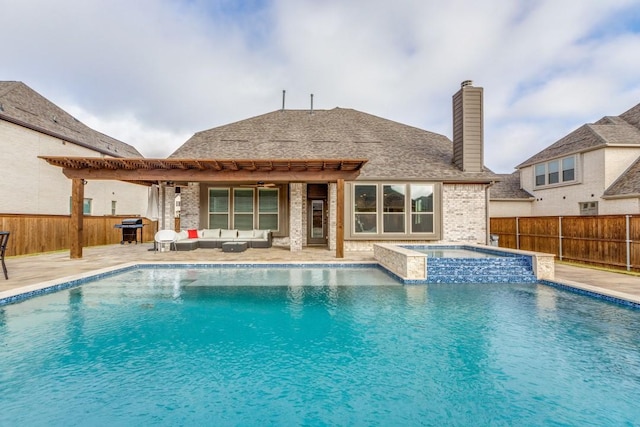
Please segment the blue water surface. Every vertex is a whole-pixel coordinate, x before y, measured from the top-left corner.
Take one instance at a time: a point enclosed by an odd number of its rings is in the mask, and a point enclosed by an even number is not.
[[[378,269],[139,269],[78,287],[0,308],[0,426],[173,425],[286,425],[331,426],[450,425],[456,426],[635,425],[640,419],[640,311],[548,287],[532,284],[401,286]]]

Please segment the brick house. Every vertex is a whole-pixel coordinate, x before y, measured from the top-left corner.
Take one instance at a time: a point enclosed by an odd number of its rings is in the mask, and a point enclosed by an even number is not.
[[[82,180],[103,179],[134,181],[160,185],[162,201],[161,228],[173,228],[175,194],[179,190],[181,201],[181,228],[186,229],[227,228],[232,229],[270,229],[273,233],[273,245],[288,246],[292,252],[312,245],[325,246],[342,258],[344,251],[371,250],[374,242],[488,242],[489,187],[500,177],[483,166],[483,90],[466,80],[453,98],[453,142],[444,136],[354,110],[341,108],[326,110],[280,110],[197,133],[166,159],[122,159],[114,161],[91,158],[43,157],[50,164],[64,168],[64,174],[74,182],[72,192],[81,198]]]
[[[350,109],[336,108],[329,110],[281,110],[197,133],[172,154],[168,159],[289,159],[339,159],[356,157],[367,161],[357,178],[344,183],[344,250],[370,250],[374,242],[487,242],[487,188],[498,177],[483,166],[482,90],[466,81],[453,98],[454,142],[444,136]],[[183,228],[267,228],[273,230],[274,244],[290,246],[293,251],[309,245],[325,245],[335,250],[337,192],[335,183],[327,182],[319,176],[307,181],[215,182],[192,182],[180,184],[181,206],[181,224]]]

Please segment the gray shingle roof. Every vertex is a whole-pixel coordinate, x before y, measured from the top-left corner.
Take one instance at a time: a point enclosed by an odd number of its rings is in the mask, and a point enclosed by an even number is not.
[[[280,110],[197,133],[172,154],[169,158],[227,158],[250,159],[299,158],[303,159],[326,158],[359,158],[368,159],[368,163],[363,167],[360,177],[364,179],[412,179],[466,181],[490,181],[499,177],[487,169],[480,173],[464,173],[452,164],[452,143],[447,137],[351,109],[335,108],[330,110],[314,110],[313,114],[306,110]]]
[[[620,197],[636,197],[640,196],[640,157],[615,181],[607,188],[603,194],[603,198]]]
[[[640,104],[639,104],[624,113],[620,115],[620,118],[624,119],[626,122],[634,126],[639,129],[640,129]]]
[[[535,197],[521,188],[520,181],[520,172],[518,171],[511,174],[500,174],[502,180],[490,187],[490,200],[509,199],[522,199],[527,200],[532,199]]]
[[[640,145],[640,103],[626,112],[616,117],[605,117],[593,124],[586,124],[562,138],[517,166],[519,168],[571,154],[609,145]]]
[[[142,157],[141,153],[132,146],[94,130],[85,125],[23,83],[12,81],[0,81],[0,119],[10,121],[76,144],[85,146],[111,156],[118,157]]]

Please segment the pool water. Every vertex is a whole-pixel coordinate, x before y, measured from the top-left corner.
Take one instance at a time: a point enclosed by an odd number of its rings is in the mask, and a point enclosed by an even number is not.
[[[633,425],[640,420],[640,311],[536,284],[400,286],[379,269],[138,269],[75,288],[0,308],[0,425],[355,425],[475,425]]]

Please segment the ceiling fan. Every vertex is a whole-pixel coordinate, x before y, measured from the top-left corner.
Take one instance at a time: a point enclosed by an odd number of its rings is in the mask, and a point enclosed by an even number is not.
[[[242,187],[261,188],[272,188],[276,187],[276,184],[272,183],[266,183],[262,181],[259,181],[255,184],[244,184],[240,186]]]

